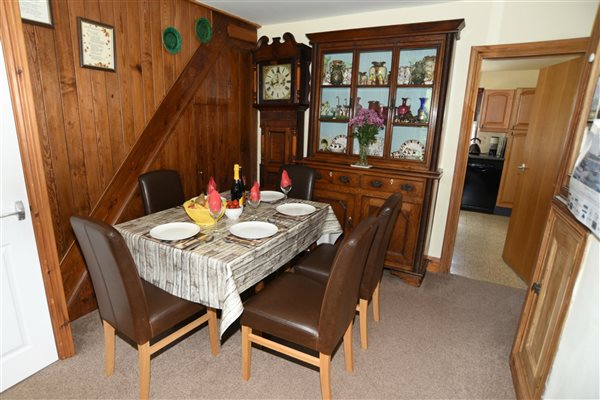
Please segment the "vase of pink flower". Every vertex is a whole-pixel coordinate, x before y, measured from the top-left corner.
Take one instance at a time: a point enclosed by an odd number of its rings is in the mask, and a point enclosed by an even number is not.
[[[356,114],[349,122],[349,125],[353,128],[355,137],[358,141],[359,145],[359,159],[357,165],[365,167],[369,166],[367,159],[367,152],[368,146],[376,142],[376,137],[380,129],[384,128],[384,120],[380,113],[374,110],[362,108]]]

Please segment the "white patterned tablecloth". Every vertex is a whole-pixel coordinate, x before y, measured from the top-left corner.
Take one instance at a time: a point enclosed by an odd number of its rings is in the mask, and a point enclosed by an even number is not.
[[[285,264],[320,238],[342,233],[342,229],[331,207],[324,203],[289,199],[288,202],[300,202],[310,204],[317,208],[316,212],[301,218],[288,218],[276,212],[275,208],[278,204],[262,203],[256,213],[258,220],[271,222],[278,226],[279,232],[272,237],[251,243],[235,240],[228,232],[230,225],[249,219],[252,213],[246,209],[239,220],[229,220],[223,217],[215,228],[203,228],[197,246],[182,247],[175,242],[159,241],[148,236],[149,230],[160,224],[179,221],[191,221],[181,206],[176,207],[116,225],[116,229],[122,234],[132,254],[141,277],[145,280],[176,296],[221,310],[220,335],[243,313],[243,306],[240,294]]]

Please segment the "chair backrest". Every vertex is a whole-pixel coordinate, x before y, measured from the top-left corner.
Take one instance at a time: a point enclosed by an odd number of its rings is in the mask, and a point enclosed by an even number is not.
[[[145,213],[149,214],[164,210],[184,203],[185,199],[184,193],[180,177],[178,172],[174,170],[156,170],[140,175],[138,179],[140,187],[142,199],[144,204]]]
[[[280,172],[280,176],[283,170],[286,170],[292,181],[292,188],[287,197],[308,200],[312,200],[315,180],[315,170],[307,166],[298,164],[288,164],[281,167]]]
[[[370,217],[361,221],[359,225],[343,240],[338,249],[331,268],[324,295],[319,318],[319,337],[317,345],[317,350],[328,355],[332,352],[354,317],[356,306],[358,302],[358,292],[366,260],[378,226],[377,218]]]
[[[377,212],[378,229],[366,263],[359,292],[359,298],[369,300],[382,276],[385,258],[393,230],[401,208],[402,201],[402,197],[400,193],[395,193],[387,199]]]
[[[70,221],[85,259],[95,292],[101,318],[111,324],[114,328],[139,344],[144,343],[151,339],[151,334],[146,299],[141,280],[130,252],[123,238],[118,231],[106,223],[89,218],[72,216]]]

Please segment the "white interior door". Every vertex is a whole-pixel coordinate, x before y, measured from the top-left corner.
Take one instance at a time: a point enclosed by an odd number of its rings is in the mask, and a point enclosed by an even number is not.
[[[1,124],[0,149],[1,165],[0,198],[0,245],[1,289],[0,392],[5,390],[43,368],[58,359],[35,240],[18,144],[4,60],[0,58],[0,106]],[[5,215],[15,212],[15,203],[22,202],[25,218],[20,220],[18,215]]]

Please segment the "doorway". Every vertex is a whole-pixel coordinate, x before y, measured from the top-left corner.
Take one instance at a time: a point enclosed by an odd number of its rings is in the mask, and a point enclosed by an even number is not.
[[[469,156],[468,153],[474,120],[476,115],[477,96],[484,69],[484,63],[493,62],[500,64],[514,62],[530,62],[536,59],[547,59],[547,57],[571,58],[583,55],[587,48],[588,38],[506,45],[474,47],[472,50],[463,113],[452,188],[452,193],[445,233],[440,266],[440,270],[444,272],[451,272],[455,249],[455,245],[464,245],[465,239],[459,235],[459,221],[461,217],[461,203]],[[486,227],[486,222],[477,222],[483,226],[484,232],[489,231]],[[485,235],[480,233],[476,236],[485,239]],[[495,248],[502,247],[502,244],[496,244]]]

